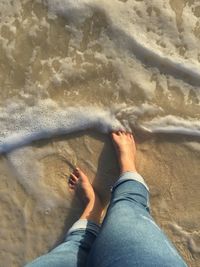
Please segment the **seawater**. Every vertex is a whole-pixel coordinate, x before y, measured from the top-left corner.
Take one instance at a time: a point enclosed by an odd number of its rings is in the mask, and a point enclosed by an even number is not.
[[[8,167],[17,175],[17,180],[28,194],[37,200],[41,209],[46,210],[60,205],[69,206],[62,196],[63,192],[54,192],[43,180],[45,171],[44,166],[40,164],[40,160],[53,155],[60,149],[48,145],[41,150],[32,147],[31,143],[41,139],[48,140],[59,136],[75,134],[84,130],[90,130],[106,134],[113,130],[123,129],[153,136],[157,134],[165,134],[166,138],[176,135],[190,137],[193,142],[188,145],[195,154],[199,149],[197,143],[200,133],[200,109],[199,105],[200,97],[200,6],[198,0],[154,0],[150,1],[134,0],[38,0],[34,1],[26,0],[1,0],[0,6],[0,153],[6,155]],[[67,157],[73,158],[76,151],[67,147]],[[86,146],[90,152],[93,140],[86,141]],[[89,166],[95,171],[96,166],[90,161]],[[77,146],[81,146],[81,141],[77,139]],[[52,195],[47,194],[50,188]]]

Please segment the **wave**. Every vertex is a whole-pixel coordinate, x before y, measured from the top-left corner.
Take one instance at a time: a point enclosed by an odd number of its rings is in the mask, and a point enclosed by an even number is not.
[[[146,131],[153,133],[159,133],[178,134],[194,136],[200,136],[200,122],[199,120],[195,120],[191,118],[186,120],[180,117],[175,116],[171,115],[167,115],[169,116],[155,118],[152,120],[141,125],[141,128]]]
[[[145,104],[139,107],[107,109],[92,107],[73,107],[59,106],[53,101],[48,99],[39,101],[37,105],[27,107],[23,104],[10,103],[7,107],[1,108],[0,119],[1,123],[0,130],[0,153],[5,153],[22,146],[29,144],[34,141],[85,130],[90,129],[105,133],[121,129],[127,129],[130,122],[131,122],[132,128],[136,127],[145,131],[153,133],[166,133],[175,134],[173,133],[185,134],[193,136],[200,136],[200,124],[198,120],[188,120],[170,115],[163,117],[156,117],[152,120],[147,122],[140,122],[139,125],[137,120],[141,118],[144,113],[152,114],[156,112],[156,108]]]
[[[185,82],[194,86],[200,87],[200,67],[187,61],[183,60],[179,58],[170,57],[166,55],[159,50],[155,51],[146,46],[142,43],[138,41],[136,37],[127,33],[125,31],[114,26],[112,33],[112,39],[117,41],[117,47],[123,47],[125,46],[127,50],[148,67],[152,68],[156,67],[160,73],[169,75],[177,79],[181,79]]]
[[[17,106],[16,104],[12,104],[6,108],[1,108],[0,119],[1,123],[0,130],[0,153],[5,153],[17,148],[25,145],[37,140],[49,138],[55,136],[62,135],[84,130],[91,129],[104,133],[110,132],[112,130],[116,130],[123,127],[121,123],[115,117],[111,110],[92,107],[64,107],[60,108],[54,101],[48,100],[44,100],[39,102],[36,106],[30,107],[26,107],[22,105]]]
[[[134,26],[131,22],[131,15],[134,16],[131,3],[126,3],[126,7],[122,6],[119,1],[112,4],[115,12],[112,12],[111,5],[105,1],[96,1],[86,0],[82,1],[62,0],[52,1],[46,0],[45,3],[47,4],[49,11],[53,14],[66,17],[68,21],[72,22],[74,24],[83,22],[87,17],[91,17],[94,12],[101,12],[109,25],[106,32],[115,43],[118,48],[122,48],[123,52],[127,51],[132,54],[144,64],[148,67],[153,68],[155,67],[159,69],[160,73],[169,75],[177,79],[180,79],[191,85],[199,87],[200,85],[200,69],[197,61],[194,63],[173,55],[173,57],[166,54],[160,50],[152,47],[144,42],[147,40],[138,40],[137,35],[134,29]],[[123,13],[122,8],[129,9],[129,15],[127,18],[127,12]]]

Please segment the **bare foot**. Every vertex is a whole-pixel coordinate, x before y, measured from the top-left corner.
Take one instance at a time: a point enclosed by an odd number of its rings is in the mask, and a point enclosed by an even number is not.
[[[134,139],[132,134],[130,133],[119,131],[117,132],[113,132],[112,135],[112,139],[115,146],[118,157],[119,162],[120,166],[121,172],[122,173],[129,171],[133,171],[136,172],[135,162],[136,148]]]
[[[93,221],[97,223],[100,223],[101,216],[103,209],[101,202],[97,194],[94,190],[87,176],[78,168],[76,168],[70,176],[69,183],[69,185],[70,189],[74,191],[82,202],[84,203],[85,207],[83,213],[80,218],[89,220]]]

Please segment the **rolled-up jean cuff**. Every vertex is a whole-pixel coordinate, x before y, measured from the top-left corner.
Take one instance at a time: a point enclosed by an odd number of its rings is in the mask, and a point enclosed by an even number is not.
[[[96,236],[98,235],[100,230],[100,226],[97,224],[93,222],[86,219],[80,219],[74,223],[67,233],[67,236],[76,231],[80,230],[84,230],[89,232],[95,235]]]
[[[145,186],[145,187],[149,192],[149,189],[143,178],[139,173],[135,172],[128,171],[126,172],[125,172],[122,174],[121,175],[117,181],[113,186],[111,189],[111,191],[121,183],[128,180],[133,180],[137,181]]]

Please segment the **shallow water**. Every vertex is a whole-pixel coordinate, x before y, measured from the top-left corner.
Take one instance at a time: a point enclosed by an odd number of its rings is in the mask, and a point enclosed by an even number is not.
[[[82,0],[40,0],[34,1],[26,0],[1,1],[0,6],[0,143],[1,225],[1,266],[21,266],[30,260],[47,251],[61,241],[66,231],[78,217],[81,211],[80,203],[68,190],[66,181],[73,166],[77,164],[87,172],[105,204],[109,199],[109,189],[119,174],[115,155],[108,134],[112,130],[124,128],[133,131],[136,137],[138,152],[137,163],[139,171],[145,178],[151,190],[152,212],[156,220],[170,236],[174,243],[189,265],[193,267],[200,265],[199,206],[200,112],[200,50],[199,46],[200,32],[200,6],[198,0],[172,0],[154,1],[130,0],[126,1]]]

